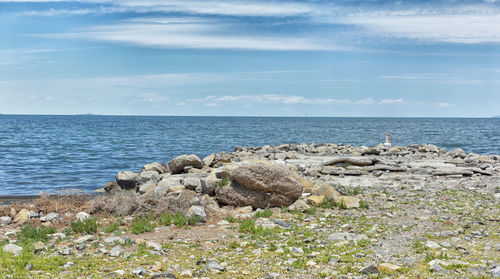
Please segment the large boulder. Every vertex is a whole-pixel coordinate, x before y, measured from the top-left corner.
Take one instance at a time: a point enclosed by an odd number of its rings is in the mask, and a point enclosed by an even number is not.
[[[293,173],[287,168],[275,165],[253,164],[238,166],[230,171],[231,183],[226,186],[216,188],[216,198],[221,203],[236,206],[251,206],[255,208],[262,208],[288,206],[295,202],[302,194],[303,189],[302,185]]]
[[[195,168],[201,169],[203,167],[201,159],[197,156],[193,154],[189,155],[182,155],[175,158],[171,161],[169,163],[169,168],[172,174],[177,174],[183,172],[184,168],[187,166],[191,166]]]
[[[137,182],[136,184],[136,179],[139,175],[140,174],[128,171],[121,171],[123,172],[118,172],[115,178],[117,183],[121,188],[126,190],[135,189]]]

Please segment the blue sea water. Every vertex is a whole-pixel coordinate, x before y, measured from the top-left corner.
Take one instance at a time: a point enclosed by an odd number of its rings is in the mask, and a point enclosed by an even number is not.
[[[331,118],[245,117],[177,117],[133,116],[96,116],[90,115],[72,116],[5,115],[0,115],[0,195],[30,195],[70,188],[91,191],[114,179],[116,172],[124,170],[139,171],[143,165],[154,161],[167,162],[177,155],[194,153],[201,157],[221,151],[231,151],[237,146],[278,145],[284,143],[313,142],[317,143],[328,142],[372,146],[382,142],[387,131],[392,132],[392,144],[400,145],[431,143],[448,149],[461,148],[468,152],[483,154],[500,154],[500,119],[414,118]]]

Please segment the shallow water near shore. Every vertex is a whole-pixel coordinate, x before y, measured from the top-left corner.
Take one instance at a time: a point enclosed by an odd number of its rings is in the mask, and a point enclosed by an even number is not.
[[[114,179],[116,172],[124,170],[139,171],[142,165],[155,161],[167,162],[177,155],[193,153],[201,157],[221,151],[231,151],[237,146],[278,145],[284,143],[313,142],[317,143],[328,142],[372,146],[384,141],[385,132],[392,132],[392,145],[402,145],[430,143],[447,149],[461,148],[468,152],[483,154],[500,154],[500,119],[414,118],[304,118],[256,117],[167,117],[145,116],[95,116],[91,115],[73,116],[0,115],[0,195],[33,195],[68,188],[91,191]]]

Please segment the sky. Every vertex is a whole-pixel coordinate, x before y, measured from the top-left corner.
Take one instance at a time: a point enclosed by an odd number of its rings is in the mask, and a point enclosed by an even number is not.
[[[0,0],[0,114],[76,114],[139,115],[266,116],[455,117],[488,117],[500,115],[500,0],[425,1],[343,0],[270,1],[248,0],[88,0],[72,1],[50,0]]]

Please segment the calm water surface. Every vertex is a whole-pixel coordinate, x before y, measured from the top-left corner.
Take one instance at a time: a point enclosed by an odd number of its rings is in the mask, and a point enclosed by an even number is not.
[[[385,132],[391,131],[393,145],[401,145],[431,143],[448,149],[461,148],[468,152],[483,154],[500,154],[500,119],[386,118],[294,118],[256,117],[153,117],[131,116],[56,116],[0,115],[0,195],[29,195],[58,190],[67,187],[91,191],[114,179],[116,172],[124,170],[139,171],[142,165],[155,161],[166,162],[180,154],[193,153],[202,158],[211,153],[233,150],[235,146],[277,145],[284,143],[313,142],[317,143],[328,142],[372,146],[384,141]]]

